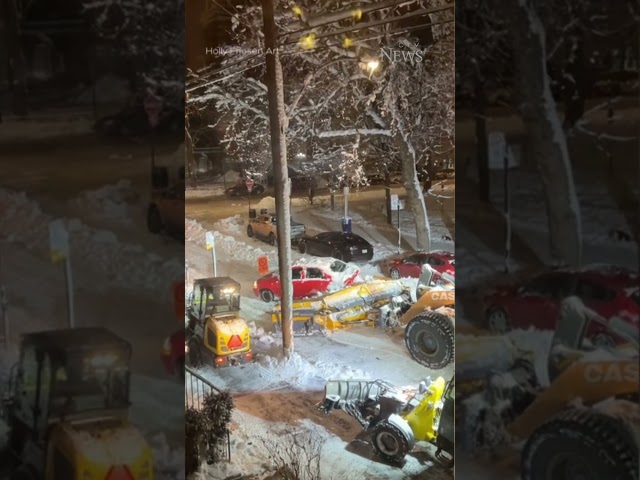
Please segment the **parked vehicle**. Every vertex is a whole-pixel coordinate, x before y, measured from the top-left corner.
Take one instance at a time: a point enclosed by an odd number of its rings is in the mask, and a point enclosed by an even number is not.
[[[272,245],[276,245],[277,241],[276,215],[272,212],[267,214],[262,214],[254,218],[249,220],[249,224],[247,227],[247,235],[252,238],[254,237],[267,242]],[[295,242],[306,235],[306,225],[291,220],[291,239]]]
[[[608,320],[617,316],[637,329],[640,315],[640,291],[638,275],[627,270],[607,267],[589,267],[578,271],[560,270],[542,273],[514,285],[505,286],[492,290],[485,298],[485,318],[488,328],[497,333],[507,331],[513,328],[526,328],[533,327],[543,330],[555,330],[560,314],[562,300],[570,296],[576,296],[582,300],[586,307]],[[587,328],[586,336],[595,344],[610,346],[621,341],[604,326],[593,321]]]
[[[439,251],[434,251],[430,252],[425,252],[411,253],[392,260],[388,264],[388,268],[389,276],[394,279],[404,278],[408,277],[413,278],[419,278],[422,272],[423,265],[429,265],[437,272],[441,274],[446,273],[455,277],[455,256],[453,252]]]
[[[225,189],[225,195],[229,197],[242,196],[248,196],[249,192],[244,182]],[[265,187],[262,185],[257,183],[253,185],[251,193],[253,195],[262,195],[265,191]]]
[[[184,381],[185,351],[185,329],[182,328],[166,339],[162,347],[161,356],[165,370],[168,375],[175,377],[180,381]]]
[[[363,262],[370,261],[373,257],[374,251],[372,245],[358,235],[351,233],[347,234],[342,232],[324,232],[311,237],[305,237],[301,239],[298,244],[299,253],[325,257],[331,257],[345,261],[358,261]]]
[[[332,258],[324,258],[306,262],[298,262],[292,266],[293,288],[293,297],[297,299],[309,297],[335,289],[340,289],[352,285],[361,271],[355,266]],[[258,279],[253,286],[254,295],[266,302],[270,302],[281,296],[282,293],[278,271],[268,274]]]

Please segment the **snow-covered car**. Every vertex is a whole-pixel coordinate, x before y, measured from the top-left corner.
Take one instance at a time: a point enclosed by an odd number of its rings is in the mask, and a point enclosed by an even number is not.
[[[422,272],[423,265],[428,264],[438,273],[447,273],[455,278],[455,257],[454,253],[445,251],[433,251],[431,252],[421,252],[413,253],[391,260],[388,264],[388,268],[389,276],[394,279],[405,278],[419,278]]]
[[[352,233],[334,232],[324,232],[311,237],[303,237],[298,243],[298,249],[300,253],[324,257],[331,257],[345,261],[353,261],[366,262],[372,260],[374,253],[373,246],[360,236]]]
[[[248,196],[249,192],[247,187],[245,183],[241,183],[230,187],[225,190],[225,195],[229,197],[244,196]],[[265,187],[262,185],[257,183],[253,185],[251,193],[253,195],[262,195],[265,191]]]
[[[356,266],[331,258],[326,258],[309,261],[300,261],[292,266],[293,290],[294,299],[306,298],[330,291],[340,289],[352,285],[361,271]],[[266,302],[270,302],[281,296],[282,293],[278,271],[274,271],[254,281],[253,290],[255,296]]]
[[[616,268],[586,267],[581,270],[556,270],[542,273],[515,284],[506,285],[492,289],[484,297],[486,324],[493,332],[500,333],[515,328],[527,329],[532,327],[542,330],[555,330],[561,311],[562,300],[570,296],[576,296],[582,300],[585,306],[607,320],[616,317],[627,323],[637,332],[640,325],[640,310],[639,277],[636,273]],[[598,323],[590,322],[586,334],[594,344],[608,346],[624,341]]]
[[[254,237],[267,242],[272,245],[276,245],[277,240],[276,215],[271,213],[259,215],[255,218],[249,220],[249,224],[247,227],[247,235],[250,237]],[[306,225],[291,220],[291,238],[294,242],[305,236],[306,232]]]

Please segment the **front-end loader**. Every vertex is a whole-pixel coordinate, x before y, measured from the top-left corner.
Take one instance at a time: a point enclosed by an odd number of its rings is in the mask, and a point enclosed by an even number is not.
[[[251,343],[250,329],[246,322],[240,315],[240,284],[229,277],[212,277],[194,280],[192,291],[189,295],[186,312],[188,319],[185,338],[188,363],[196,368],[206,365],[217,367],[241,364],[251,362],[253,358]]]
[[[414,449],[417,442],[429,442],[437,447],[436,456],[449,467],[453,467],[454,449],[454,425],[455,379],[448,382],[440,376],[434,381],[421,382],[418,389],[407,391],[380,380],[375,381],[357,380],[331,380],[326,384],[324,401],[318,406],[322,411],[328,414],[337,409],[342,410],[357,419],[369,435],[370,442],[379,456],[389,462],[397,464],[402,462],[406,455]]]
[[[4,400],[2,416],[9,430],[9,439],[3,460],[11,480],[98,479],[110,480],[127,479],[152,479],[154,475],[151,449],[143,436],[127,419],[130,402],[130,367],[131,345],[108,330],[101,328],[76,328],[26,334],[22,339],[19,361],[12,369]]]
[[[460,423],[466,427],[459,439],[475,448],[479,445],[496,448],[505,444],[524,443],[521,458],[522,480],[615,478],[619,480],[637,479],[640,444],[640,395],[637,333],[625,321],[616,319],[606,320],[586,308],[578,298],[570,297],[563,301],[562,311],[546,361],[544,376],[532,351],[519,348],[507,336],[458,338],[460,356],[455,360],[460,386],[456,410],[464,420]],[[589,322],[599,322],[620,336],[629,340],[626,344],[615,347],[593,347],[585,335]],[[483,405],[479,410],[469,405]]]

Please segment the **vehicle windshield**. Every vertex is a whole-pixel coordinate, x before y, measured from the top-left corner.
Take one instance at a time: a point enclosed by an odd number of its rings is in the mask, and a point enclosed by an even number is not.
[[[347,264],[341,261],[337,260],[330,265],[330,267],[331,271],[339,273],[344,272],[347,268]]]
[[[127,408],[129,404],[129,384],[128,357],[124,352],[105,352],[91,355],[83,354],[69,355],[66,364],[58,366],[54,374],[53,389],[51,399],[51,413],[55,416],[65,416],[97,410]]]
[[[239,310],[239,295],[235,288],[230,287],[214,291],[212,288],[208,287],[203,291],[204,295],[201,296],[203,313],[207,316],[214,314],[233,312]],[[196,297],[196,309],[200,311],[200,301]]]

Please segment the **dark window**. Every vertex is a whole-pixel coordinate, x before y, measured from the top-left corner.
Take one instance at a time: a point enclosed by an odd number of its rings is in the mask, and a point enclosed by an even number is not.
[[[339,272],[337,273],[343,272],[347,268],[347,264],[341,261],[337,260],[336,260],[331,264],[330,269],[334,272]]]
[[[326,241],[331,239],[334,238],[334,233],[332,232],[324,232],[319,234],[315,236],[315,238],[321,241]]]
[[[428,258],[428,263],[433,266],[440,266],[444,265],[444,261],[436,257],[432,256]]]
[[[406,264],[421,264],[421,257],[417,255],[413,255],[406,258],[405,261]]]
[[[612,301],[616,295],[614,291],[605,287],[589,281],[582,280],[578,282],[577,289],[577,294],[584,302],[605,302]]]
[[[67,480],[75,477],[74,467],[64,454],[56,446],[54,454],[54,473],[53,478],[56,480]]]
[[[521,292],[527,295],[543,296],[553,298],[564,298],[568,296],[572,293],[572,281],[570,277],[560,276],[543,276],[535,279],[524,286]]]
[[[302,268],[293,268],[292,271],[292,280],[300,280],[302,277]]]
[[[306,278],[313,279],[323,279],[324,277],[323,271],[317,268],[307,268],[306,273]]]

